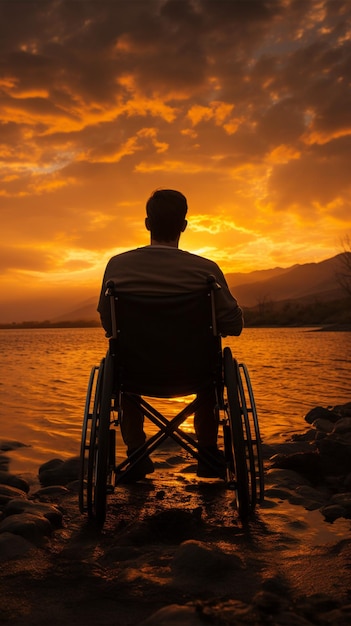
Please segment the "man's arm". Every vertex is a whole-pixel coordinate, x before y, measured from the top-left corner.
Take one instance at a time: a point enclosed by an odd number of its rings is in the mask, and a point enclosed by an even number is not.
[[[238,304],[237,300],[232,296],[224,276],[220,269],[218,268],[219,271],[216,277],[221,288],[215,291],[216,314],[218,331],[222,336],[239,336],[241,333],[244,325],[243,314],[242,310]]]
[[[105,295],[106,289],[106,271],[105,271],[100,294],[97,310],[99,313],[102,326],[106,332],[106,336],[109,337],[112,335],[111,306],[110,303],[110,299]]]

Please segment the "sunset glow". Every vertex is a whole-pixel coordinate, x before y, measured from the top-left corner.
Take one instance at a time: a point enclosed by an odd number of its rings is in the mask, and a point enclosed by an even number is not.
[[[188,197],[189,223],[180,246],[218,261],[225,273],[293,265],[326,259],[341,251],[341,239],[351,231],[350,197],[351,107],[351,3],[347,0],[131,0],[48,0],[0,2],[0,108],[1,304],[0,321],[50,318],[97,294],[105,264],[112,254],[149,243],[144,224],[145,202],[154,189],[162,187],[178,189]]]

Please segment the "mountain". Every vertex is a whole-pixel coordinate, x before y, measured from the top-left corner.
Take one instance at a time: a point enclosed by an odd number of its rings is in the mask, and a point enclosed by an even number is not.
[[[288,268],[276,268],[265,270],[258,270],[248,273],[230,273],[225,276],[232,293],[233,293],[242,307],[253,307],[261,302],[274,301],[273,302],[301,299],[308,301],[319,300],[331,300],[340,298],[345,295],[338,284],[336,275],[340,267],[340,254],[330,259],[317,263],[294,265]],[[100,320],[96,311],[97,301],[97,295],[85,301],[80,306],[52,320],[56,322],[84,320]]]
[[[226,274],[226,279],[229,285],[236,286],[244,284],[249,284],[266,280],[273,278],[291,271],[292,267],[286,268],[277,267],[272,269],[259,270],[255,270],[249,273],[230,273]]]
[[[264,301],[270,301],[274,302],[301,299],[308,301],[319,299],[324,301],[341,298],[345,295],[338,283],[337,275],[341,268],[340,259],[342,255],[341,254],[321,262],[298,265],[282,270],[278,268],[271,270],[271,274],[255,272],[248,274],[245,282],[242,274],[228,276],[228,283],[232,293],[233,293],[242,307],[253,307]]]
[[[79,307],[67,312],[64,314],[57,317],[52,320],[55,323],[59,322],[83,320],[96,321],[101,320],[97,311],[97,303],[98,299],[96,295],[93,297],[88,299],[82,303]]]

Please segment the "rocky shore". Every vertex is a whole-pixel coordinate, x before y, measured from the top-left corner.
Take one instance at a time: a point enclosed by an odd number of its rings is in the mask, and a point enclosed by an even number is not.
[[[295,626],[313,624],[337,624],[341,626],[351,623],[350,569],[351,565],[350,521],[351,512],[351,408],[350,404],[329,408],[317,407],[306,415],[307,431],[273,447],[264,446],[266,477],[266,499],[246,526],[241,523],[234,508],[233,496],[220,482],[196,479],[194,463],[170,441],[154,457],[156,472],[147,480],[120,488],[110,497],[107,521],[102,532],[97,531],[78,511],[78,459],[53,459],[39,468],[38,476],[30,480],[10,472],[11,452],[20,442],[0,442],[0,560],[2,592],[0,602],[0,622],[14,626],[50,624],[131,626],[154,625],[180,626],[261,624]],[[345,532],[326,543],[310,543],[306,512],[316,511],[321,527],[333,529],[336,524],[344,524]],[[300,514],[293,518],[286,505],[296,507]]]
[[[351,403],[330,408],[316,407],[305,416],[305,421],[311,426],[303,435],[293,435],[292,440],[291,451],[278,453],[270,457],[270,468],[267,473],[267,479],[271,487],[266,493],[284,499],[288,499],[291,503],[300,504],[310,510],[319,509],[327,521],[332,522],[341,517],[351,519]],[[297,452],[293,451],[296,443],[306,443]]]

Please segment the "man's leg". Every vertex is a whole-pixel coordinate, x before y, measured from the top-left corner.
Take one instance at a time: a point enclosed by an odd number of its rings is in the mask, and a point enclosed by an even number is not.
[[[215,389],[212,385],[198,394],[199,406],[198,410],[194,413],[194,427],[199,446],[204,447],[212,447],[217,445],[218,427],[218,418],[215,411],[216,399]]]
[[[122,400],[122,417],[120,426],[123,440],[127,447],[128,451],[133,450],[142,446],[146,438],[143,428],[144,422],[144,416],[139,406],[134,402],[134,398],[138,404],[138,396],[133,396],[133,400],[123,393]]]
[[[146,438],[143,427],[144,423],[144,416],[139,406],[129,397],[123,394],[122,399],[122,417],[120,427],[123,440],[127,447],[127,453],[129,457],[140,447],[144,444]],[[128,473],[124,480],[126,482],[135,482],[143,478],[154,471],[154,467],[152,461],[148,455],[137,463]],[[138,400],[138,396],[133,396],[134,399]]]
[[[216,478],[218,477],[225,478],[225,466],[224,455],[217,447],[218,425],[218,413],[215,409],[216,401],[216,395],[214,385],[204,391],[198,394],[199,406],[194,415],[194,427],[198,442],[199,453],[205,457],[210,459],[212,465],[209,465],[200,458],[198,462],[197,476],[207,478]]]

